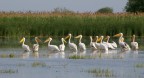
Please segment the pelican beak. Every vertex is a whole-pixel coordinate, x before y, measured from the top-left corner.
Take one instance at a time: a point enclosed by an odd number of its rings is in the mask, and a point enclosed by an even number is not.
[[[23,37],[20,41],[21,44],[24,40],[24,39]]]
[[[65,40],[65,39],[62,40],[66,43],[67,43]]]
[[[50,39],[49,38],[45,40],[44,43],[48,42]]]
[[[69,35],[64,38],[67,39],[70,37],[70,36]]]
[[[112,37],[120,37],[121,35],[122,34],[117,34]]]
[[[74,38],[80,38],[80,35],[79,35]]]
[[[98,38],[97,42],[100,42],[102,38],[100,38],[102,37]]]
[[[38,37],[37,40],[36,38],[37,42],[42,42]]]

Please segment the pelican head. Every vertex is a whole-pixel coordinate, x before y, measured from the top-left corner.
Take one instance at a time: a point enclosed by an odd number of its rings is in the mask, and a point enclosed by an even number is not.
[[[35,37],[35,41],[38,42],[43,42],[37,37]]]
[[[100,39],[99,37],[97,41],[100,42],[104,37],[105,36],[101,36]]]
[[[96,39],[98,39],[98,36],[96,36]]]
[[[43,42],[45,43],[51,41],[53,39],[50,37]]]
[[[20,43],[23,43],[25,41],[25,37],[23,37],[20,41]]]
[[[82,35],[79,35],[74,38],[82,38]]]
[[[67,43],[64,38],[61,38],[62,42],[63,42]]]
[[[67,34],[69,35],[64,38],[67,39],[71,37],[71,34]]]
[[[122,38],[123,34],[124,33],[120,33],[113,36],[116,37],[120,37],[121,36]]]

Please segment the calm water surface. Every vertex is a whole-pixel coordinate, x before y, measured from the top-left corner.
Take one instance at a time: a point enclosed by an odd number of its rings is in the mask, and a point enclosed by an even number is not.
[[[41,48],[38,55],[31,52],[29,56],[28,56],[25,54],[23,54],[23,50],[20,48],[3,48],[1,49],[0,50],[0,78],[144,78],[144,51],[138,50],[139,51],[134,51],[122,52],[118,49],[109,51],[109,53],[103,53],[95,51],[91,51],[89,48],[86,52],[77,52],[79,53],[75,56],[85,57],[87,58],[82,59],[70,59],[70,57],[75,55],[67,49],[64,53],[48,53],[48,52],[47,48]],[[109,77],[104,76],[97,76],[93,73],[86,72],[93,69],[108,70],[113,74],[113,75]]]

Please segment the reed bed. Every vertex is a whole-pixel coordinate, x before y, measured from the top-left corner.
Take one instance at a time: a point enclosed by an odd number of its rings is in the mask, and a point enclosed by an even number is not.
[[[135,34],[137,36],[144,36],[144,21],[143,23],[144,17],[144,13],[133,14],[129,13],[120,13],[110,14],[90,13],[91,12],[83,13],[73,13],[47,12],[0,12],[0,42],[2,42],[1,45],[5,45],[9,40],[10,43],[10,41],[17,45],[19,39],[20,40],[24,35],[27,39],[27,41],[31,41],[34,36],[45,37],[45,38],[51,36],[55,37],[55,38],[59,37],[63,37],[67,35],[68,33],[72,33],[74,37],[75,36],[79,34],[81,34],[85,36],[90,36],[90,35],[94,36],[99,35],[97,36],[104,35],[104,36],[108,35],[112,36],[117,33],[122,32],[124,33],[124,36],[130,36],[133,34]],[[13,41],[16,40],[18,41]]]
[[[113,35],[117,33],[122,32],[126,35],[129,36],[133,34],[135,34],[139,36],[143,36],[144,35],[143,30],[144,32],[144,21],[143,23],[144,18],[144,14],[136,14],[138,15],[132,14],[128,14],[124,13],[120,14],[107,14],[89,13],[59,13],[41,12],[25,12],[27,13],[19,12],[0,12],[0,36],[17,36],[21,37],[24,36],[63,36],[69,34],[67,33],[71,33],[74,35],[83,34],[84,36],[95,35]]]

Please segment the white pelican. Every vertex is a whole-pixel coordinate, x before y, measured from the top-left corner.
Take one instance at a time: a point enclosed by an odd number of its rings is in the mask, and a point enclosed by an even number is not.
[[[96,50],[97,48],[95,45],[95,41],[94,43],[91,35],[90,38],[90,46],[92,50]]]
[[[138,48],[138,44],[139,43],[135,42],[135,35],[133,35],[132,39],[131,46],[133,50],[137,50]]]
[[[99,49],[100,45],[100,43],[98,43],[98,36],[96,36],[95,46]]]
[[[81,52],[86,51],[86,47],[84,43],[81,42],[82,36],[83,35],[79,35],[74,38],[79,38],[79,47]]]
[[[71,43],[70,39],[71,41],[71,34],[67,34],[69,35],[64,39],[68,39],[69,37],[68,43],[70,50],[74,52],[77,52],[77,45],[73,43]]]
[[[33,52],[38,52],[39,48],[39,43],[37,42],[41,42],[41,40],[37,37],[35,37],[35,40],[36,44],[33,45]]]
[[[115,49],[111,43],[109,43],[110,36],[107,36],[106,38],[107,40],[105,44],[107,45],[109,49]]]
[[[61,38],[62,44],[59,45],[59,48],[61,52],[64,52],[65,48],[65,46],[64,42],[67,43],[64,39],[65,38]]]
[[[104,43],[102,42],[104,37],[102,36],[97,40],[100,41],[100,48],[99,46],[100,50],[105,50],[103,51],[108,52],[108,46]]]
[[[121,50],[125,51],[129,51],[130,49],[129,45],[125,42],[124,43],[123,33],[119,33],[119,34],[114,35],[114,37],[119,37],[119,44],[121,48]]]
[[[46,39],[44,43],[48,42],[48,50],[50,50],[52,52],[59,52],[60,51],[58,47],[55,45],[51,45],[50,43],[52,39],[50,36],[48,39]]]
[[[31,51],[28,45],[25,44],[25,37],[23,37],[20,41],[21,44],[22,42],[22,47],[24,50],[24,52],[30,52]]]

